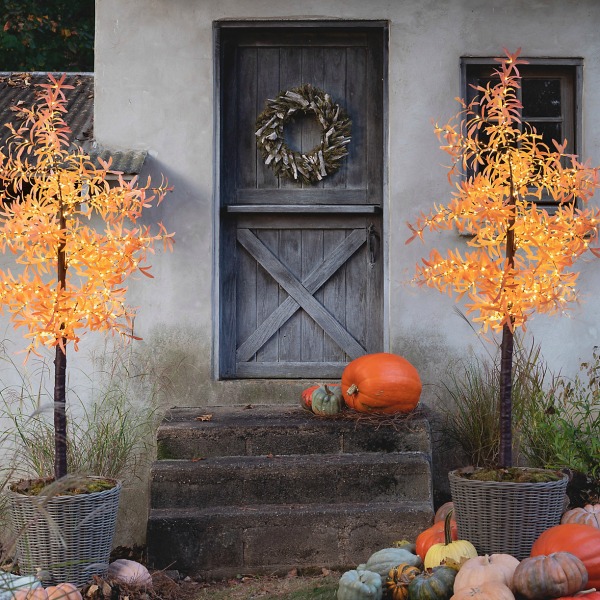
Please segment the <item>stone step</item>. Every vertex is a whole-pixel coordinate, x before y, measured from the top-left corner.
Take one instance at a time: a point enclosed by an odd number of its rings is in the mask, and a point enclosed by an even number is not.
[[[414,539],[418,533],[431,524],[433,516],[431,502],[400,502],[350,502],[342,504],[304,504],[213,507],[201,509],[151,509],[148,526],[148,558],[151,567],[159,569],[171,568],[190,575],[213,579],[225,578],[240,574],[285,573],[296,567],[303,572],[320,571],[323,567],[343,570],[355,567],[366,560],[375,551],[389,546],[398,539]]]
[[[238,406],[231,407],[176,408],[170,411],[158,430],[158,459],[199,459],[222,456],[325,454],[373,452],[431,452],[429,425],[426,419],[417,415],[399,418],[383,418],[375,420],[371,417],[354,413],[337,418],[318,417],[296,406],[282,405],[254,405],[250,408]]]
[[[169,460],[157,461],[152,468],[151,491],[151,507],[158,509],[242,505],[304,503],[344,503],[351,499],[356,502],[407,501],[431,501],[431,477],[429,456],[420,452],[371,453],[316,455],[283,455],[227,457],[210,457],[202,461]]]

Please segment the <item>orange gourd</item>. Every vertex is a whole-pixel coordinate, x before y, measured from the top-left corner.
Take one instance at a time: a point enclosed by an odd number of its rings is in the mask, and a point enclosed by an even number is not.
[[[345,402],[351,408],[360,412],[380,414],[407,413],[411,412],[418,404],[422,388],[421,380],[416,369],[409,361],[398,355],[387,353],[377,353],[364,355],[350,362],[343,371],[342,378],[342,390]]]
[[[573,523],[565,523],[550,528],[543,532],[534,543],[531,552],[531,556],[548,555],[557,552],[568,552],[579,558],[584,564],[588,573],[588,588],[600,589],[600,530],[590,526]]]

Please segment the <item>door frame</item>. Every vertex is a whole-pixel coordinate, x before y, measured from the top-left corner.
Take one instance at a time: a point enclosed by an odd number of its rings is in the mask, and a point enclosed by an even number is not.
[[[262,19],[250,20],[222,19],[213,22],[213,141],[214,145],[213,194],[213,248],[212,305],[212,372],[215,380],[232,379],[223,375],[221,340],[220,332],[222,327],[220,262],[221,256],[221,217],[223,192],[221,182],[221,145],[222,141],[221,112],[222,74],[225,67],[221,50],[222,32],[234,30],[246,31],[261,28],[276,29],[280,28],[301,30],[305,28],[344,29],[350,32],[354,29],[366,29],[379,30],[382,37],[383,74],[382,89],[382,205],[382,229],[381,252],[383,263],[382,316],[383,338],[383,348],[389,348],[389,330],[387,326],[389,314],[388,296],[389,286],[389,256],[387,238],[388,206],[389,192],[388,182],[389,172],[389,126],[388,115],[389,101],[388,84],[389,20],[312,20],[302,19],[280,20]]]

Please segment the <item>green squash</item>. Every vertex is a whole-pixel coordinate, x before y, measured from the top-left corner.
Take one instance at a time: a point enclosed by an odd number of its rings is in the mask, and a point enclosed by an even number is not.
[[[453,594],[453,587],[456,574],[456,570],[445,566],[438,566],[419,575],[412,580],[408,587],[408,600],[448,600]]]
[[[351,570],[344,573],[341,577],[338,585],[337,596],[337,600],[382,600],[382,581],[381,576],[377,573],[365,570]]]
[[[330,387],[324,384],[312,392],[312,409],[313,413],[323,416],[339,414],[345,404],[343,398],[341,388],[340,386],[334,386]]]
[[[378,573],[381,577],[385,578],[391,569],[403,563],[420,568],[422,567],[422,562],[419,556],[404,548],[398,548],[392,547],[380,550],[371,555],[364,567],[367,570]]]

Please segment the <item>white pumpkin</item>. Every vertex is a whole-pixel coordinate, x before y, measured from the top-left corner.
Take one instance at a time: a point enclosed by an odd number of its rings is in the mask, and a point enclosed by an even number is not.
[[[147,587],[152,585],[152,578],[147,568],[138,562],[126,559],[119,559],[109,564],[107,577],[113,580],[124,584],[143,587]]]
[[[486,583],[495,582],[503,584],[512,590],[512,581],[514,572],[519,564],[519,560],[512,556],[507,554],[494,554],[471,558],[462,565],[455,579],[454,588],[455,593],[463,589],[468,588],[476,587]]]

